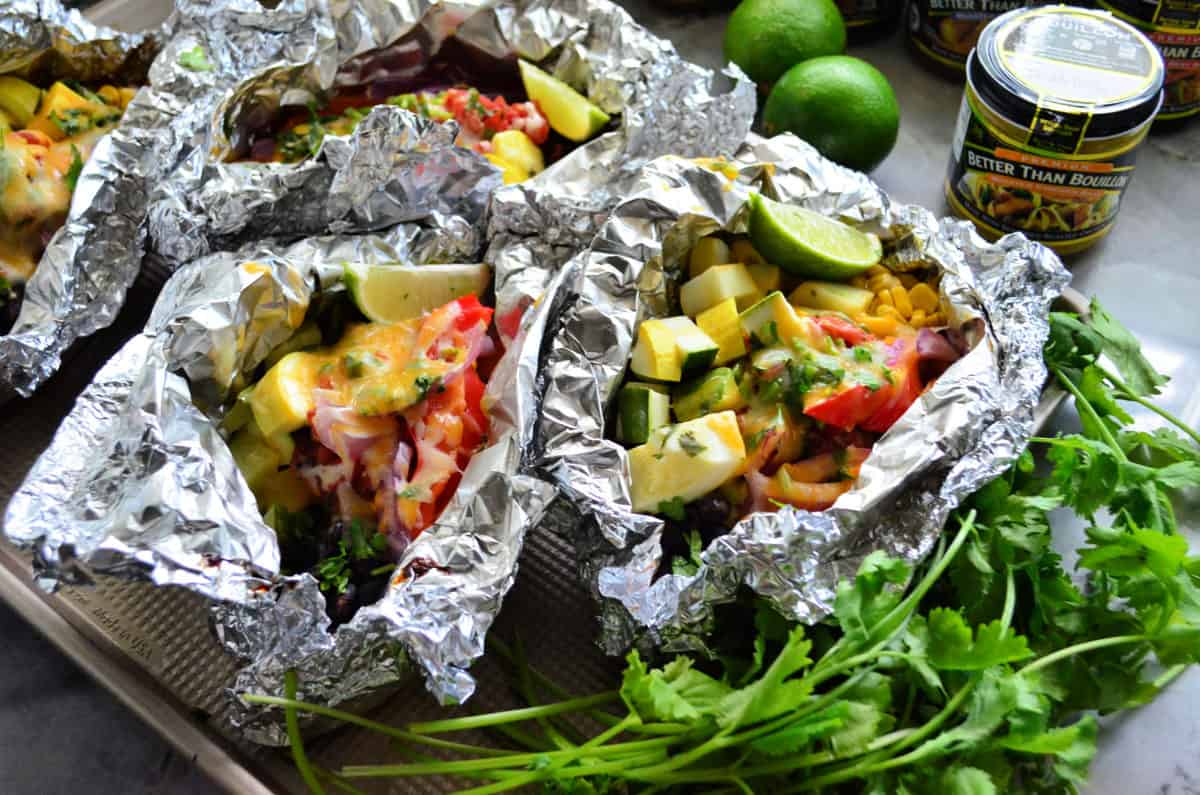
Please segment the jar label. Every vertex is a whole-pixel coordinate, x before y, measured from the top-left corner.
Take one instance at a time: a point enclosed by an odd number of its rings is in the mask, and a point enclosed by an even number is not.
[[[1099,4],[1134,22],[1184,30],[1200,30],[1200,0],[1105,0]]]
[[[1200,33],[1180,33],[1157,31],[1146,34],[1158,47],[1163,56],[1167,72],[1165,81],[1163,105],[1159,115],[1163,118],[1176,118],[1200,113]]]
[[[1082,241],[1105,234],[1115,220],[1121,197],[1133,174],[1133,150],[1102,160],[1083,160],[1018,146],[997,137],[972,105],[969,97],[965,95],[948,175],[947,196],[956,211],[993,233],[1021,232],[1031,239],[1048,242]]]
[[[974,47],[984,27],[995,18],[1010,10],[1033,4],[1022,0],[910,0],[908,12],[908,21],[910,37],[917,48],[933,59],[946,65],[962,68],[970,52]]]

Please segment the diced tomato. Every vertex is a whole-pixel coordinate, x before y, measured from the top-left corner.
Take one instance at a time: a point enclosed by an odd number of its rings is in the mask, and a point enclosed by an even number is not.
[[[820,329],[829,336],[845,341],[849,345],[857,345],[875,338],[874,336],[865,330],[847,320],[831,315],[822,315],[813,318]]]
[[[495,310],[482,305],[476,295],[472,294],[460,298],[456,300],[461,313],[455,322],[455,328],[460,331],[464,331],[473,328],[481,322],[485,325],[490,323]]]
[[[861,425],[876,414],[891,399],[892,387],[887,384],[876,390],[872,390],[861,384],[845,385],[838,391],[827,397],[818,397],[812,401],[805,400],[804,414],[814,419],[843,430],[850,430]]]
[[[912,338],[903,337],[897,339],[892,345],[887,365],[891,373],[892,386],[888,399],[860,425],[863,429],[879,433],[886,432],[905,412],[920,395],[923,388],[918,370],[919,364],[915,342]]]
[[[462,447],[471,450],[478,446],[488,428],[488,419],[482,408],[482,400],[486,387],[474,367],[467,369],[463,377],[464,385],[465,413],[471,422],[465,424],[462,443]]]

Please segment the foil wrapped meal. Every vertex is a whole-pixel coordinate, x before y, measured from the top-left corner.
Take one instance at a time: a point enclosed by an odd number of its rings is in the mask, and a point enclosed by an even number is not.
[[[749,587],[794,620],[812,623],[830,612],[837,582],[854,574],[863,558],[876,550],[914,562],[930,551],[953,507],[1014,462],[1032,432],[1034,411],[1047,376],[1040,352],[1047,337],[1049,308],[1070,277],[1053,252],[1016,234],[989,245],[968,224],[891,201],[868,177],[833,164],[799,139],[786,135],[766,140],[753,135],[731,161],[699,161],[664,156],[644,168],[635,191],[621,201],[590,246],[569,263],[573,288],[547,349],[537,463],[566,499],[555,509],[556,525],[574,540],[582,574],[601,606],[601,646],[614,655],[634,646],[705,651],[715,605],[733,601],[739,589]],[[707,545],[695,575],[657,574],[663,555],[663,521],[631,509],[628,455],[607,429],[640,321],[671,314],[667,296],[686,278],[684,258],[698,238],[719,231],[746,233],[750,191],[821,212],[878,234],[885,243],[885,264],[897,271],[933,265],[941,272],[940,291],[951,309],[950,323],[963,331],[971,346],[874,446],[855,484],[826,512],[809,512],[786,507],[775,513],[753,513]]]
[[[251,0],[214,3],[203,0],[179,0],[164,27],[146,34],[125,34],[95,26],[54,0],[15,0],[0,7],[0,72],[38,80],[73,79],[88,84],[107,81],[142,87],[127,108],[120,124],[96,149],[79,176],[66,223],[49,242],[32,279],[26,285],[19,313],[9,334],[0,338],[0,389],[28,396],[57,370],[70,344],[111,324],[142,267],[146,250],[146,217],[153,192],[201,142],[197,133],[206,126],[227,87],[269,63],[307,60],[334,36],[322,5],[303,0],[286,0],[270,11]]]
[[[556,308],[552,293],[524,318],[523,329],[490,376],[485,401],[490,403],[491,431],[488,445],[473,456],[450,503],[436,523],[407,547],[383,596],[331,632],[324,596],[312,574],[280,576],[280,544],[262,516],[220,430],[223,411],[249,374],[300,325],[314,293],[342,290],[344,262],[423,262],[414,243],[425,234],[452,235],[453,224],[420,228],[402,224],[382,235],[317,237],[286,245],[259,242],[236,252],[219,252],[186,265],[168,281],[143,334],[131,340],[97,375],[11,502],[4,526],[10,539],[35,550],[37,572],[44,586],[85,581],[98,574],[146,578],[160,585],[187,587],[212,599],[212,622],[224,646],[245,664],[230,695],[236,706],[235,729],[262,743],[286,743],[280,713],[253,708],[236,697],[239,692],[280,693],[284,671],[297,670],[304,698],[331,705],[367,696],[422,669],[434,694],[448,703],[464,700],[474,688],[466,667],[483,652],[484,637],[514,577],[525,531],[540,518],[554,490],[522,472],[533,433],[538,352],[546,316]]]
[[[671,44],[650,34],[623,10],[606,0],[507,0],[500,2],[362,2],[334,3],[310,47],[266,65],[226,88],[217,106],[203,108],[209,122],[170,177],[157,186],[149,214],[152,258],[169,268],[216,250],[229,250],[267,234],[304,236],[325,229],[346,233],[380,230],[436,205],[437,196],[413,194],[409,186],[396,184],[388,202],[362,203],[356,173],[334,182],[341,136],[329,134],[314,157],[298,164],[248,160],[251,134],[287,108],[315,106],[349,88],[378,92],[381,102],[387,93],[481,81],[503,88],[516,78],[516,58],[527,59],[578,89],[616,121],[611,130],[575,148],[532,179],[497,191],[488,228],[489,261],[498,262],[497,309],[501,315],[534,302],[560,263],[585,244],[644,162],[669,152],[691,155],[732,153],[749,131],[755,109],[754,87],[736,68],[719,75],[681,59]],[[379,168],[380,163],[363,162],[359,170]]]

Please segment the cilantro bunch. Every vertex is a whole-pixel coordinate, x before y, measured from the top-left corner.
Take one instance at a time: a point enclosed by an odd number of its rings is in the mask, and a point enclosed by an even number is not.
[[[955,514],[934,553],[915,569],[878,551],[865,558],[855,578],[838,585],[832,617],[815,627],[791,626],[762,602],[753,605],[754,637],[747,648],[712,661],[679,656],[655,668],[631,652],[619,690],[540,705],[537,685],[552,697],[565,698],[564,691],[501,644],[496,648],[516,664],[518,682],[530,708],[395,728],[295,700],[293,679],[287,699],[246,695],[247,700],[284,706],[293,727],[298,710],[333,717],[388,734],[408,748],[419,747],[455,758],[424,757],[413,763],[347,767],[333,774],[309,763],[296,730],[292,750],[310,789],[355,791],[354,778],[450,775],[480,782],[464,792],[480,795],[539,786],[547,792],[711,792],[984,795],[1001,792],[1070,793],[1083,784],[1096,749],[1097,716],[1144,704],[1200,657],[1200,560],[1178,533],[1173,501],[1182,490],[1200,485],[1200,435],[1151,401],[1166,381],[1142,356],[1136,340],[1097,303],[1088,321],[1055,313],[1045,356],[1050,373],[1074,398],[1083,433],[1033,440],[1046,453],[1040,465],[1027,450],[1009,472],[977,493]],[[1053,548],[1048,511],[1070,509],[1089,524],[1074,572]],[[506,748],[465,744],[443,738],[446,733],[483,728],[503,731]],[[1169,424],[1153,433],[1137,430],[1122,404],[1148,407]],[[581,737],[579,718],[595,729]]]

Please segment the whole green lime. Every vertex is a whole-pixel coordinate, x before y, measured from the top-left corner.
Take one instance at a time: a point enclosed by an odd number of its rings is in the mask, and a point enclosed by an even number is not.
[[[899,132],[899,107],[892,88],[882,73],[863,60],[849,56],[833,55],[809,60],[792,67],[776,83],[767,99],[763,113],[763,126],[769,135],[790,132],[807,141],[825,156],[843,165],[866,172],[876,167],[894,147]]]
[[[844,52],[846,45],[846,26],[833,0],[744,0],[731,14],[725,31],[724,52],[726,58],[740,66],[753,81],[766,88],[791,67],[811,58]]]

